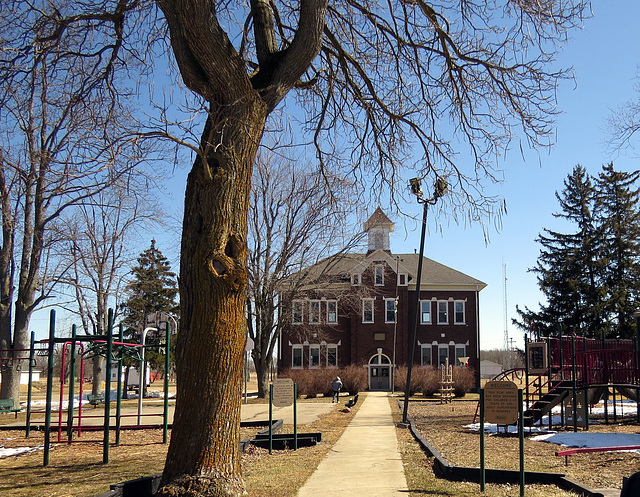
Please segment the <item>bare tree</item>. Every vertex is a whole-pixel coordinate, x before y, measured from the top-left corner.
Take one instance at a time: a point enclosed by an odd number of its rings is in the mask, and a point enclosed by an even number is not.
[[[69,268],[62,282],[72,298],[65,307],[80,318],[85,335],[102,335],[106,333],[109,308],[120,310],[119,297],[125,286],[131,263],[135,258],[136,242],[140,240],[139,233],[158,223],[161,211],[150,199],[146,188],[141,188],[141,180],[147,178],[140,170],[136,182],[116,182],[92,198],[91,203],[78,205],[68,211],[60,222],[65,242],[61,246],[64,252],[60,256]],[[92,360],[93,372],[93,394],[99,394],[102,362],[101,355],[94,355]]]
[[[635,149],[635,140],[640,130],[640,96],[634,100],[630,100],[621,105],[611,114],[607,120],[610,134],[611,145],[617,149],[627,148],[631,149]],[[640,81],[635,84],[635,90],[640,94]]]
[[[296,92],[306,115],[300,113],[324,171],[334,166],[375,188],[404,186],[403,173],[447,179],[451,193],[442,205],[455,214],[458,209],[473,220],[501,212],[502,202],[484,193],[486,184],[501,178],[493,163],[519,131],[530,145],[546,145],[552,134],[553,97],[557,80],[566,74],[549,69],[557,44],[565,39],[567,30],[580,21],[588,3],[580,0],[498,0],[447,0],[433,5],[424,0],[393,0],[386,2],[303,0],[299,2],[254,0],[240,4],[202,0],[156,0],[166,22],[175,59],[185,85],[206,103],[207,117],[199,143],[190,146],[197,154],[187,181],[181,252],[181,331],[178,341],[177,369],[178,389],[171,443],[164,470],[162,495],[238,495],[243,493],[238,442],[242,377],[246,331],[247,251],[247,224],[253,163],[270,115],[290,92]],[[77,5],[109,19],[125,20],[135,2],[98,0]],[[51,35],[63,41],[69,27],[77,26],[83,17],[50,15],[60,28]]]
[[[125,51],[122,18],[137,6],[119,1],[108,16],[75,16],[75,23],[66,23],[63,17],[73,3],[28,2],[8,1],[2,4],[0,48],[0,197],[2,204],[2,245],[0,252],[0,349],[27,348],[27,330],[32,312],[47,300],[66,269],[53,258],[60,233],[55,227],[61,215],[73,206],[90,202],[91,198],[117,180],[125,181],[129,170],[152,158],[152,150],[143,150],[141,142],[131,137],[129,125],[133,121],[126,106],[132,94],[115,75],[122,70],[135,68],[140,62],[131,51]],[[0,397],[18,399],[19,371],[23,365],[15,360],[4,372]]]
[[[187,183],[183,229],[180,278],[182,327],[177,368],[179,386],[172,437],[164,472],[165,496],[189,487],[192,495],[242,494],[237,438],[246,323],[245,313],[247,216],[253,162],[269,116],[291,89],[301,91],[319,158],[339,153],[333,144],[355,150],[346,160],[356,177],[374,176],[379,184],[396,185],[405,166],[417,166],[409,157],[409,145],[415,145],[419,151],[418,175],[447,178],[454,192],[449,201],[466,207],[474,218],[494,211],[496,204],[482,194],[482,182],[496,178],[491,161],[511,140],[516,124],[533,144],[545,143],[551,131],[552,96],[559,73],[547,72],[555,45],[583,12],[583,2],[444,2],[435,7],[421,0],[389,2],[383,4],[308,0],[299,3],[251,1],[246,8],[193,0],[180,2],[157,0],[169,26],[172,48],[185,85],[208,102],[209,112],[197,156]],[[466,170],[457,165],[456,149],[459,142],[467,142],[474,161]]]
[[[252,198],[249,210],[248,301],[248,323],[249,335],[255,343],[252,354],[258,381],[258,395],[263,398],[268,391],[268,374],[271,369],[274,352],[280,330],[290,316],[291,301],[298,295],[305,280],[301,278],[297,281],[293,276],[321,259],[342,251],[356,243],[359,238],[351,227],[357,211],[357,203],[352,202],[355,196],[355,185],[337,177],[329,177],[313,171],[304,163],[265,152],[258,154],[254,168]]]

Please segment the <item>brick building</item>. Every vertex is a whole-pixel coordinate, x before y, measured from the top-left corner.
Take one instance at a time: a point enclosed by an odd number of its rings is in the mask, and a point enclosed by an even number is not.
[[[280,370],[291,368],[342,367],[353,363],[368,368],[370,390],[391,390],[394,356],[396,365],[407,365],[409,350],[408,338],[411,331],[411,316],[415,316],[415,286],[419,254],[393,254],[390,249],[390,234],[395,226],[379,207],[364,225],[368,238],[368,252],[364,254],[341,254],[326,259],[304,271],[304,282],[292,301],[282,312],[286,321],[280,342],[278,364]],[[468,358],[468,365],[479,374],[479,292],[487,285],[480,281],[425,257],[423,263],[414,364],[439,366],[448,358],[451,364],[461,364],[460,358]]]

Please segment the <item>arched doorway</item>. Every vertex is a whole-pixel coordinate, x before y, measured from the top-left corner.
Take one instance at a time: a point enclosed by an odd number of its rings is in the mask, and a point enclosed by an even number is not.
[[[380,349],[377,354],[373,355],[370,360],[368,365],[369,371],[369,390],[378,390],[387,391],[391,389],[391,362],[388,356],[381,353]]]

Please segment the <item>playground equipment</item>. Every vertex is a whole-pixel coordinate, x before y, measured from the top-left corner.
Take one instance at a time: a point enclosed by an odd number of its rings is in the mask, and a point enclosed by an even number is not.
[[[636,402],[637,418],[640,424],[640,353],[637,340],[611,339],[594,339],[572,336],[548,337],[536,342],[530,342],[525,335],[526,370],[526,398],[525,425],[530,426],[539,421],[558,404],[566,408],[569,422],[573,424],[576,432],[579,424],[588,430],[588,405],[593,405],[602,399],[608,400],[609,396],[613,395],[613,409],[614,421],[617,421],[616,392]],[[605,422],[609,421],[609,405],[605,402]],[[565,412],[561,410],[564,421]]]
[[[35,332],[31,332],[30,343],[30,347],[26,349],[25,348],[9,349],[0,349],[0,366],[4,371],[17,362],[17,370],[21,372],[23,368],[23,362],[28,360],[28,387],[26,411],[27,423],[27,431],[26,436],[29,437],[29,421],[31,416],[32,390],[33,376],[35,364],[35,356],[38,351],[35,346]],[[16,405],[11,411],[16,413],[16,416],[22,409],[21,405]]]
[[[137,353],[147,347],[142,339],[140,344],[122,342],[123,328],[120,324],[118,341],[114,341],[113,330],[113,311],[109,309],[107,331],[105,335],[78,336],[73,325],[71,338],[55,338],[55,310],[50,312],[49,339],[42,342],[47,344],[48,366],[45,423],[44,432],[45,436],[43,465],[48,467],[51,441],[51,429],[56,428],[58,432],[58,441],[61,442],[64,392],[64,373],[61,378],[60,396],[58,411],[58,424],[54,427],[51,422],[53,390],[52,380],[53,376],[54,354],[56,344],[62,344],[62,364],[64,372],[67,351],[70,350],[70,375],[68,401],[67,433],[69,444],[72,440],[74,430],[80,435],[83,429],[92,429],[103,430],[103,464],[109,463],[109,436],[111,428],[111,418],[115,416],[116,445],[120,442],[121,419],[127,415],[122,414],[121,404],[122,396],[122,360],[127,354],[143,360],[143,354]],[[74,414],[74,402],[76,349],[79,345],[81,352],[81,377],[84,377],[84,360],[94,355],[105,356],[107,374],[105,382],[103,425],[95,427],[82,427],[82,402],[78,406],[78,416]],[[153,345],[153,347],[164,346],[165,358],[163,421],[163,444],[168,442],[168,396],[170,336],[171,332],[170,324],[166,322],[166,339],[164,345]],[[111,415],[111,369],[114,362],[118,364],[118,373],[116,395],[116,415]],[[127,428],[147,428],[151,426],[140,425],[142,404],[139,400],[138,413],[128,416],[137,416],[138,424]],[[29,410],[27,416],[27,431],[30,426]],[[80,387],[80,398],[82,398],[82,381]],[[85,418],[96,417],[85,414]],[[142,397],[143,389],[138,393]],[[84,343],[88,344],[85,351]],[[29,398],[29,409],[31,403]]]
[[[506,371],[496,376],[494,380],[507,379],[511,376],[525,377],[525,399],[524,426],[531,426],[542,421],[547,414],[550,428],[553,422],[552,409],[559,405],[563,427],[572,424],[575,432],[580,427],[588,429],[589,406],[613,396],[613,421],[617,421],[616,393],[636,402],[637,420],[640,424],[640,349],[638,340],[620,339],[595,339],[573,336],[544,337],[531,342],[525,334],[525,367]],[[605,401],[604,420],[609,423],[609,404]]]
[[[445,364],[441,366],[440,389],[439,387],[440,397],[440,403],[448,404],[452,402],[454,397],[454,384],[453,380],[452,367],[449,363],[448,358],[445,359]]]

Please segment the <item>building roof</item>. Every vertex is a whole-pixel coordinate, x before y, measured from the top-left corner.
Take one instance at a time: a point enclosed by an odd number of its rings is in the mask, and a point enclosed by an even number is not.
[[[379,206],[364,224],[364,230],[368,232],[370,228],[377,226],[383,226],[389,229],[390,232],[394,231],[394,227],[395,225],[382,210]]]
[[[318,280],[328,276],[334,282],[349,282],[351,274],[359,274],[365,271],[371,264],[384,261],[394,270],[408,275],[409,286],[415,286],[415,281],[417,274],[419,258],[419,254],[390,254],[382,249],[369,254],[361,254],[347,253],[331,256],[304,270],[310,281]],[[487,285],[481,281],[426,257],[423,260],[421,288],[447,287],[472,288],[476,290],[481,290]]]

